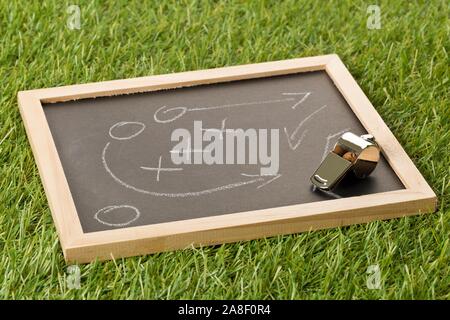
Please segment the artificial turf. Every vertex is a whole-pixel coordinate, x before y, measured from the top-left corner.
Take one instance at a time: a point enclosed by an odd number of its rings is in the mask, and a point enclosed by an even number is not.
[[[444,1],[279,1],[19,1],[0,1],[0,298],[42,298],[47,299],[104,298],[321,299],[450,299],[449,223],[450,219],[450,145],[449,52],[450,46],[449,1]],[[67,271],[47,202],[17,105],[17,92],[22,90],[209,68],[317,55],[337,53],[439,197],[438,211],[432,214],[252,241],[149,255],[106,262],[81,265],[81,288],[69,289]],[[381,29],[368,29],[366,23],[370,14],[366,10],[371,3],[381,7]],[[378,264],[381,272],[381,288],[372,290],[367,287],[367,267]],[[66,10],[72,4],[78,5],[81,13],[80,29],[70,30],[66,25],[71,13]]]

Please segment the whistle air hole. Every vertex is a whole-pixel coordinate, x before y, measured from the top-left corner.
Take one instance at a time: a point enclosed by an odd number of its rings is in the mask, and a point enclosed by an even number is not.
[[[353,152],[347,151],[349,152],[347,152],[342,155],[342,159],[343,157],[344,159],[353,163],[357,160],[357,155]]]

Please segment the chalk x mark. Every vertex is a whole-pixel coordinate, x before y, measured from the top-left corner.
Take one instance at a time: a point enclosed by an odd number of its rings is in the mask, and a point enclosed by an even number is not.
[[[181,171],[184,169],[182,168],[165,168],[161,167],[162,160],[162,156],[159,157],[158,167],[154,168],[153,167],[149,167],[141,166],[141,169],[151,171],[157,171],[156,179],[159,183],[160,179],[160,173],[161,171],[166,172]]]

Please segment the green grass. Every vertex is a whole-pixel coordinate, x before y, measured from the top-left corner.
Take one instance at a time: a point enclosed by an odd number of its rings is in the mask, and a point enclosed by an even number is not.
[[[116,4],[94,1],[76,1],[64,3],[57,1],[0,1],[0,298],[57,298],[191,298],[358,299],[450,299],[450,226],[450,186],[449,11],[448,1],[381,1],[382,25],[380,30],[367,30],[366,25],[368,4],[361,1],[217,1],[168,1],[161,5],[154,1],[122,1]],[[47,202],[17,106],[17,92],[21,90],[123,78],[316,55],[329,53],[338,54],[439,197],[438,212],[433,214],[213,247],[164,253],[81,266],[81,290],[67,288],[67,271]],[[66,26],[68,4],[79,4],[82,13],[81,30],[69,30]],[[366,287],[367,267],[378,263],[382,274],[382,289],[370,290]]]

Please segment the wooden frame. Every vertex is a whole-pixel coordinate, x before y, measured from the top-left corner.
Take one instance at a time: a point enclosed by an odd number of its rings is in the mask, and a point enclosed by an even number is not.
[[[97,259],[102,260],[137,255],[201,245],[224,243],[316,229],[328,228],[435,211],[437,197],[336,54],[321,56],[213,69],[68,86],[18,92],[18,99],[21,113],[42,180],[66,261],[84,263]],[[83,233],[74,202],[41,104],[88,98],[152,91],[163,89],[304,72],[325,70],[367,131],[376,137],[386,159],[406,188],[401,190],[361,196],[339,199],[209,217],[89,233]]]

